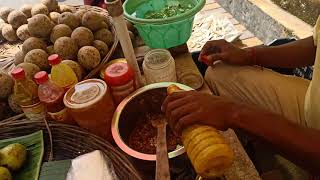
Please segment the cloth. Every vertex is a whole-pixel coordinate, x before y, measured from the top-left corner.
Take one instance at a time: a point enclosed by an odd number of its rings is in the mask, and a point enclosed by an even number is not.
[[[305,94],[306,94],[310,81],[299,77],[283,75],[269,69],[251,66],[233,66],[222,64],[218,64],[213,68],[209,67],[206,72],[205,79],[211,90],[216,95],[222,96],[236,101],[254,105],[266,110],[282,115],[291,121],[305,127],[309,124],[305,121],[304,110]],[[309,175],[294,164],[286,160],[284,161],[279,161],[283,158],[277,155],[268,148],[256,141],[254,148],[253,158],[255,165],[261,173],[267,172],[275,169],[280,170],[283,179],[300,180],[308,179]],[[243,144],[251,138],[245,135],[240,133],[240,140],[242,136]]]
[[[215,95],[223,96],[233,100],[259,106],[264,109],[284,116],[293,122],[294,122],[306,127],[307,125],[304,114],[304,107],[305,97],[310,81],[299,77],[283,75],[266,68],[251,66],[232,66],[223,64],[219,64],[212,68],[208,68],[205,78],[210,88]]]
[[[320,129],[320,34],[320,17],[319,17],[314,30],[314,43],[316,47],[317,45],[317,50],[315,62],[313,70],[313,76],[305,98],[305,116],[306,122],[308,127],[312,127],[318,129]]]

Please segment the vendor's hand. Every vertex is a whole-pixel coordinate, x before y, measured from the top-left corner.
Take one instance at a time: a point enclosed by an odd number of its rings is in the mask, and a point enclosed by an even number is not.
[[[212,126],[220,130],[227,130],[230,126],[229,122],[231,119],[231,111],[236,104],[221,97],[216,96],[209,94],[205,94],[194,91],[179,92],[174,93],[166,98],[162,106],[162,111],[166,113],[166,116],[170,126],[176,134],[181,134],[181,130],[185,127],[189,125],[196,124],[200,124]]]
[[[225,63],[235,65],[253,65],[251,54],[248,50],[242,49],[237,47],[231,43],[228,42],[224,40],[215,40],[213,41],[208,41],[203,47],[199,57],[199,61],[201,61],[210,66],[212,66],[215,62],[220,60],[224,62]]]

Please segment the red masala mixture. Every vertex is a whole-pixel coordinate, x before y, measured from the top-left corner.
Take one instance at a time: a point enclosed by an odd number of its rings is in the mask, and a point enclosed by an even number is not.
[[[139,152],[147,154],[156,154],[156,149],[157,129],[151,125],[151,120],[161,118],[163,118],[163,115],[147,114],[145,118],[139,119],[136,125],[136,126],[132,132],[129,137],[129,146],[133,149]],[[167,142],[168,152],[174,151],[177,147],[180,141],[180,139],[174,135],[170,128],[167,125]]]

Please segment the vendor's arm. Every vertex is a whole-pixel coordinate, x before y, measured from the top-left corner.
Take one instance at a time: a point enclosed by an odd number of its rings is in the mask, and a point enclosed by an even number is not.
[[[289,68],[296,67],[301,67],[310,66],[314,64],[315,57],[316,53],[316,48],[314,45],[314,41],[312,36],[308,38],[299,40],[282,45],[276,46],[260,46],[243,49],[241,49],[232,44],[225,41],[224,40],[212,41],[207,42],[203,48],[200,55],[199,60],[206,61],[210,65],[219,60],[223,61],[230,64],[239,65],[258,65],[266,67],[285,67]]]
[[[167,97],[162,107],[163,111],[165,111],[170,126],[179,134],[184,127],[193,124],[204,124],[209,125],[221,130],[225,130],[228,128],[241,129],[265,140],[268,142],[284,156],[312,173],[316,175],[319,174],[320,160],[320,131],[309,128],[305,128],[291,122],[282,116],[267,112],[257,108],[242,104],[238,104],[221,97],[214,96],[209,94],[204,94],[196,92],[180,92]]]

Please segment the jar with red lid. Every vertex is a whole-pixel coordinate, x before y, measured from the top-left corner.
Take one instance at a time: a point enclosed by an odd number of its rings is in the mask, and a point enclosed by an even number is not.
[[[110,86],[113,97],[116,104],[118,104],[125,98],[133,92],[135,91],[134,73],[132,69],[127,63],[123,62],[117,62],[110,65],[106,68],[104,78],[107,84]]]

